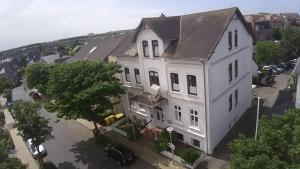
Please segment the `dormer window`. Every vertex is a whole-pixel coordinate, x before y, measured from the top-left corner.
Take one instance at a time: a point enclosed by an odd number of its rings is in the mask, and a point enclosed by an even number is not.
[[[159,57],[159,50],[158,41],[156,40],[152,40],[152,47],[153,53],[153,57]]]
[[[143,53],[144,57],[149,57],[149,50],[148,41],[142,41]]]
[[[231,50],[232,48],[232,33],[230,30],[228,33],[228,49]]]

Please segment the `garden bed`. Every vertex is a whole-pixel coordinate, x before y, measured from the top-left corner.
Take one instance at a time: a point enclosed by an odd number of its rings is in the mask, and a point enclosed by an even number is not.
[[[117,133],[132,140],[134,140],[140,136],[141,134],[139,128],[140,130],[140,125],[134,123],[135,134],[133,131],[133,124],[129,119],[125,118],[122,119],[116,122],[112,125],[112,130]]]

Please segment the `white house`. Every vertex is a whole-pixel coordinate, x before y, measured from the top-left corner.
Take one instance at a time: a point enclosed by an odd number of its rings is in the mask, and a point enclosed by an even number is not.
[[[299,84],[300,76],[300,63],[299,63],[300,61],[298,57],[294,70],[293,71],[293,75],[297,76],[297,89],[296,94],[295,107],[299,109],[300,107],[300,82]]]
[[[150,128],[164,128],[172,126],[177,133],[181,141],[210,154],[222,139],[251,105],[252,101],[252,38],[251,32],[238,8],[225,9],[179,16],[167,17],[163,15],[153,18],[143,18],[135,32],[128,36],[113,53],[118,59],[123,68],[122,80],[128,89],[128,95],[125,99],[127,114],[133,119],[145,124]]]

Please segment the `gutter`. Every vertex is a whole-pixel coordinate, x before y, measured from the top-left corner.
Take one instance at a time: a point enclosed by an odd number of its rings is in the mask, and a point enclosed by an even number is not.
[[[205,62],[203,61],[200,62],[203,64],[203,68],[204,82],[204,87],[205,91],[204,89],[205,103],[204,102],[205,106],[205,123],[206,127],[205,128],[206,132],[205,136],[206,134],[206,152],[208,155],[208,128],[207,130],[208,126],[207,124],[208,124],[207,120],[208,122],[207,109],[207,101],[206,97],[207,99],[206,95],[207,97],[206,90],[207,90],[206,85],[206,75],[205,66]]]

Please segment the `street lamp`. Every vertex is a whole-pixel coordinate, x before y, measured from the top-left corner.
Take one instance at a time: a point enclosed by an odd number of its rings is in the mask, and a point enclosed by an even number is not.
[[[171,148],[172,152],[172,161],[174,165],[174,155],[175,145],[172,144],[172,131],[175,129],[172,127],[168,127],[166,130],[169,132],[170,136],[170,140],[169,147]]]
[[[259,116],[260,100],[260,97],[257,97],[258,101],[257,102],[257,111],[256,124],[255,136],[255,140],[257,140],[258,124]]]
[[[132,88],[130,87],[132,86],[124,85],[126,89],[127,100],[129,107],[129,112],[130,120],[132,123],[132,127],[134,138],[134,140],[136,140],[136,136],[135,127],[132,117],[131,107],[131,103],[129,99],[129,93],[128,88]]]

